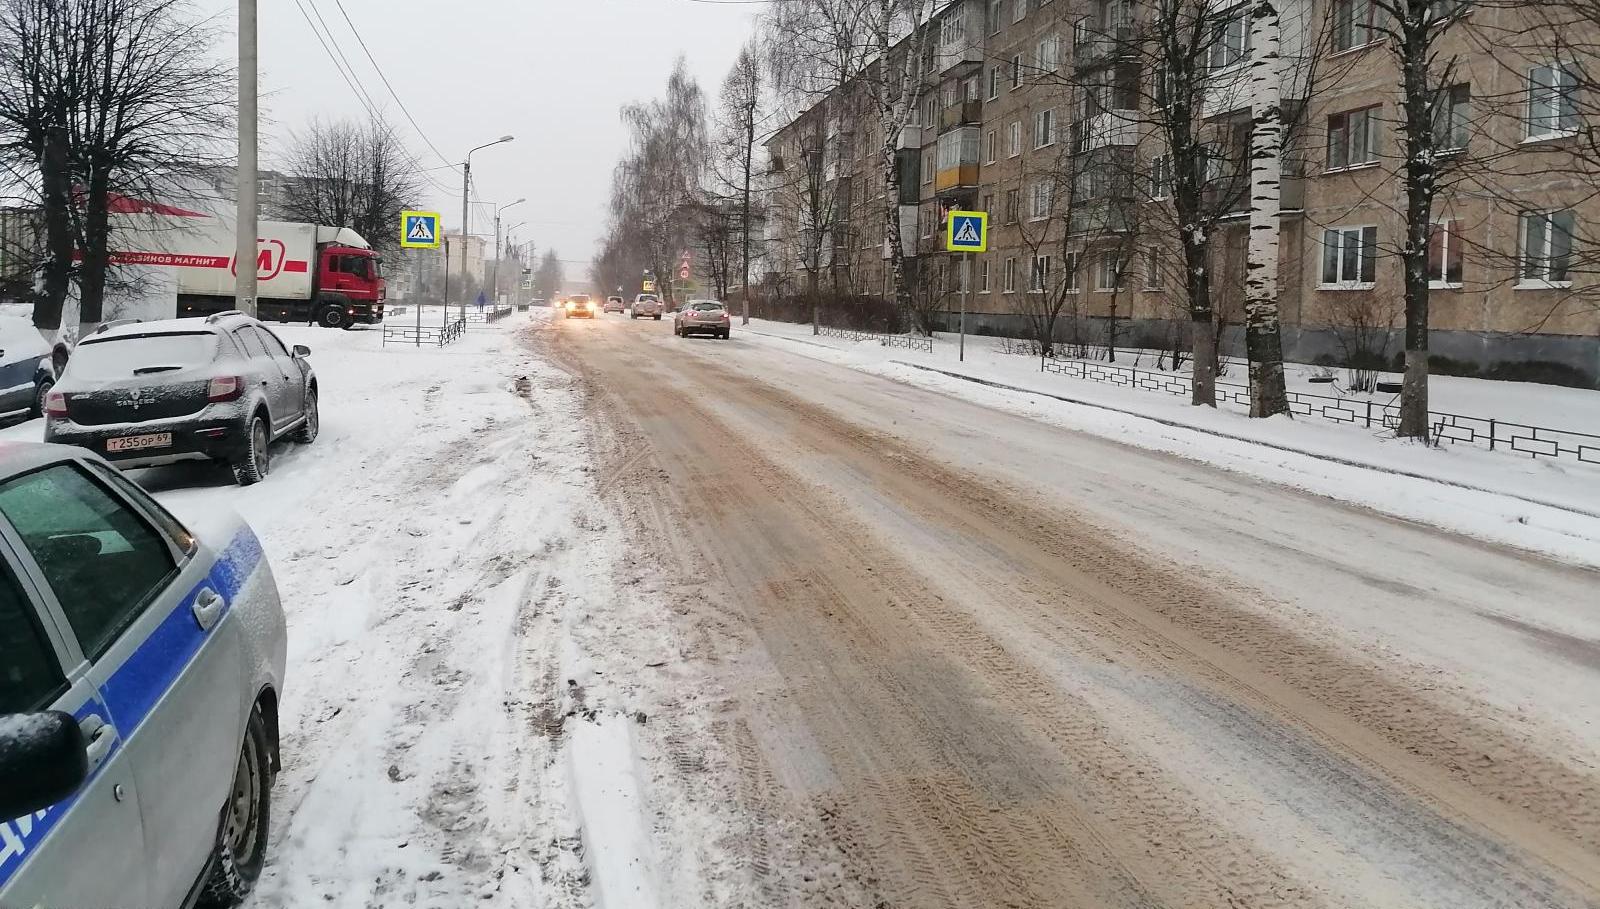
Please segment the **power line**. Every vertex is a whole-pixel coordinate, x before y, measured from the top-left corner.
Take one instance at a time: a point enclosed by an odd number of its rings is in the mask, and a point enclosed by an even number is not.
[[[365,43],[359,29],[357,29],[344,7],[341,0],[335,0],[335,3],[357,40],[359,45],[391,96],[396,102],[404,115],[425,143],[441,161],[445,162],[444,166],[459,172],[460,164],[451,162],[438,148],[422,129],[399,96],[384,72]]]
[[[376,119],[374,110],[362,91],[353,80],[353,74],[347,73],[329,46],[328,42],[312,20],[301,0],[294,0],[295,4],[329,59],[368,114]]]

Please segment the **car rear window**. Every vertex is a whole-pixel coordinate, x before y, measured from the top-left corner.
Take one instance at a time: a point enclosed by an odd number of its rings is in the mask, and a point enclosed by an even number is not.
[[[215,359],[218,346],[217,336],[208,332],[122,336],[98,340],[87,340],[78,345],[71,355],[67,372],[71,377],[96,381],[117,380],[142,375],[181,370],[206,364]]]
[[[723,309],[723,305],[715,302],[696,302],[691,304],[693,309],[697,311],[714,311]]]

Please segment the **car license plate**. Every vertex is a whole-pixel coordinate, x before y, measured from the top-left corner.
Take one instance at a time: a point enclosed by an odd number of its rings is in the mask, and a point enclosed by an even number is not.
[[[108,452],[121,452],[170,447],[172,443],[172,433],[157,433],[144,435],[107,439],[106,448]]]

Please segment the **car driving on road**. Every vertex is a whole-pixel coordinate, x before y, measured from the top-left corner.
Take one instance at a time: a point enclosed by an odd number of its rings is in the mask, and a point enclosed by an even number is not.
[[[675,334],[681,337],[687,337],[694,334],[707,334],[724,339],[730,338],[731,324],[728,313],[723,303],[712,300],[689,300],[675,313],[674,328]]]
[[[659,321],[662,317],[663,309],[659,296],[652,294],[638,294],[632,304],[630,311],[630,317],[634,319],[648,317]]]
[[[577,294],[568,298],[564,305],[565,314],[569,318],[585,318],[594,319],[595,309],[590,297],[585,294]]]
[[[608,296],[602,310],[607,313],[621,313],[625,311],[625,304],[622,297],[613,295],[614,296]]]
[[[224,517],[196,534],[92,452],[60,446],[24,443],[0,445],[0,907],[233,906],[251,891],[266,858],[272,780],[280,766],[278,708],[286,657],[285,619],[272,573],[254,532],[237,517]]]
[[[264,324],[234,311],[211,316],[109,326],[79,342],[62,376],[45,398],[45,440],[90,449],[123,468],[145,467],[191,460],[212,460],[229,464],[239,485],[260,482],[270,471],[272,442],[287,437],[305,445],[314,441],[319,431],[317,379],[307,360],[311,351],[305,346],[286,347]]]

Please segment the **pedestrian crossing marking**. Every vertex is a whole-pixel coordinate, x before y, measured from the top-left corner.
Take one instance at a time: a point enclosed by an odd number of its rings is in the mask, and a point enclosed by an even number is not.
[[[980,253],[987,251],[987,237],[988,215],[984,212],[952,211],[949,216],[949,226],[946,251],[955,252]]]
[[[400,238],[402,248],[439,248],[441,239],[440,235],[441,216],[436,212],[403,211]]]

